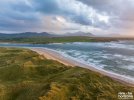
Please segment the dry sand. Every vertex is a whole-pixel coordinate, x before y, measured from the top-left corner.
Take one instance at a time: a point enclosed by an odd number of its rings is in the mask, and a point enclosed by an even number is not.
[[[50,59],[55,60],[68,66],[73,66],[71,67],[78,66],[79,66],[83,68],[87,68],[88,69],[102,74],[103,75],[110,77],[115,80],[120,82],[126,85],[134,87],[134,78],[127,77],[122,75],[116,74],[108,71],[102,70],[104,69],[100,69],[87,65],[88,64],[84,64],[73,59],[71,59],[62,55],[59,53],[53,50],[51,50],[44,48],[30,48],[31,50],[37,52],[39,54],[44,56],[48,59]]]

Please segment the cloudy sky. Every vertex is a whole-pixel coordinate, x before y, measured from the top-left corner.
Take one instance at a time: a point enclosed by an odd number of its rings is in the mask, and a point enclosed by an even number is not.
[[[0,32],[6,32],[10,33],[17,32],[24,32],[28,31],[35,32],[41,32],[45,31],[48,32],[52,32],[62,34],[68,32],[76,32],[78,31],[89,32],[93,33],[97,35],[133,35],[134,37],[134,0],[0,0]]]

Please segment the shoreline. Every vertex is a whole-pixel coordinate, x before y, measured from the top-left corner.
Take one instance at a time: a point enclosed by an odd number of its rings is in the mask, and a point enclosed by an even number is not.
[[[27,48],[33,51],[38,53],[38,54],[42,55],[48,59],[56,60],[57,61],[67,66],[71,66],[73,67],[77,66],[88,69],[92,71],[97,72],[105,76],[107,76],[113,79],[114,80],[115,80],[125,85],[129,86],[134,87],[134,79],[126,76],[121,75],[111,72],[101,69],[97,68],[94,67],[80,62],[75,60],[68,57],[66,57],[62,55],[54,50],[49,49],[45,48]]]

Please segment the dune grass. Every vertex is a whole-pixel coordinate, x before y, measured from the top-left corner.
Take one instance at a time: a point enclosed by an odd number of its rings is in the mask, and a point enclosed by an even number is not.
[[[117,100],[118,98],[117,96],[118,92],[133,92],[134,94],[134,88],[126,86],[109,78],[98,73],[93,72],[87,69],[85,69],[78,67],[73,67],[66,66],[56,61],[50,60],[48,60],[44,57],[34,52],[27,49],[9,48],[0,48],[0,100]]]

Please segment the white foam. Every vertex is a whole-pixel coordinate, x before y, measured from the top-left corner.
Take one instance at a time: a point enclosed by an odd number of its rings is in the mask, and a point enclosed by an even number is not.
[[[134,50],[134,45],[128,45],[117,42],[111,42],[106,44],[105,43],[104,47],[113,48],[125,49]]]
[[[134,71],[134,65],[129,65],[127,66],[121,66],[120,68],[126,69],[129,70]]]

